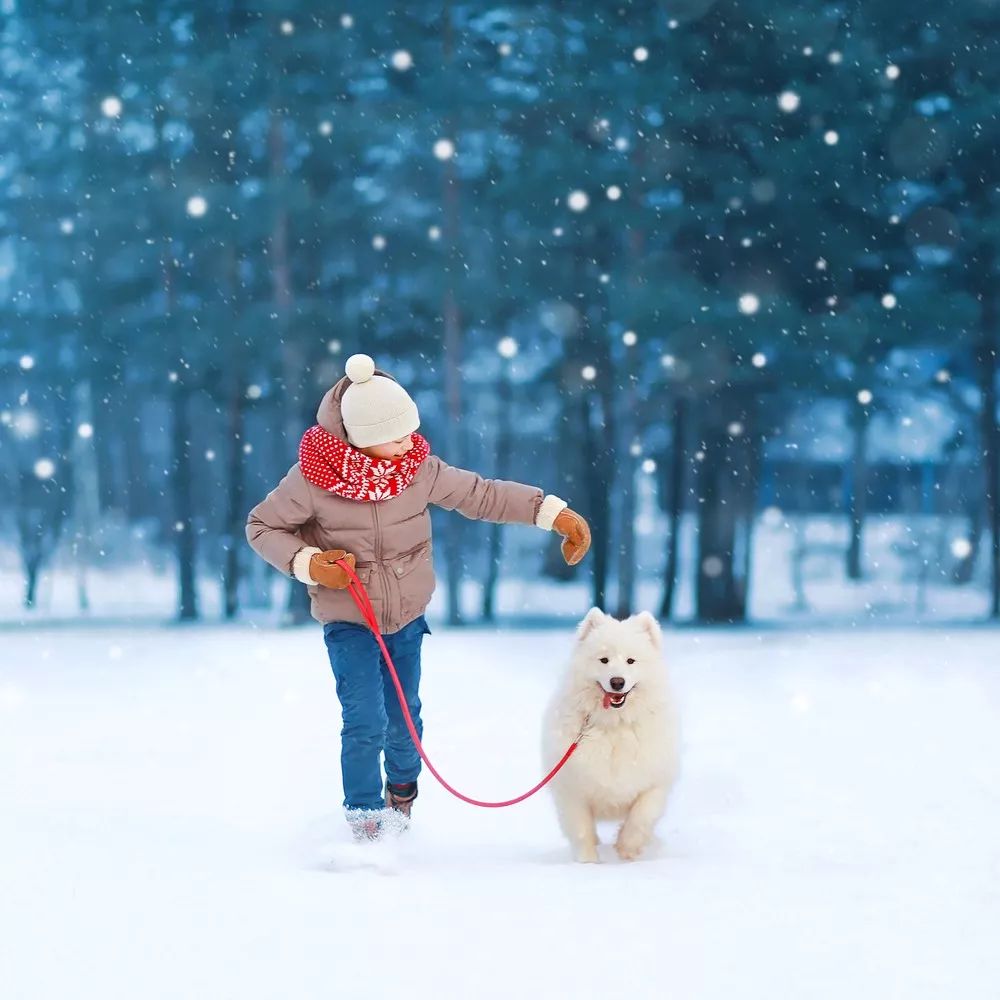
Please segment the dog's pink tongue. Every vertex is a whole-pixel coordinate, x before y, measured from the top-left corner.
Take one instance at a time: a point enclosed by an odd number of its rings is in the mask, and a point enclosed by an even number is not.
[[[603,708],[608,709],[611,705],[612,696],[609,692],[605,692],[603,700]]]

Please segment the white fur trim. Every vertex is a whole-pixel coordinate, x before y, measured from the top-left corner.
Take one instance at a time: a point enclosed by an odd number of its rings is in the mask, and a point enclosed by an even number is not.
[[[294,556],[292,566],[294,578],[307,585],[317,585],[317,581],[311,578],[309,571],[309,566],[312,556],[324,550],[317,547],[307,546],[299,550]]]
[[[544,530],[552,530],[556,518],[560,512],[568,506],[566,502],[554,495],[546,495],[543,500],[536,516],[535,525]]]

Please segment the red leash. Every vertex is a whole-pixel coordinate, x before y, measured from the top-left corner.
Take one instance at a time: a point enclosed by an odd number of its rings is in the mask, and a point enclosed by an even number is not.
[[[483,801],[472,798],[458,791],[445,780],[431,762],[423,747],[410,714],[403,689],[391,657],[379,629],[376,615],[364,586],[349,563],[339,559],[337,565],[344,569],[351,581],[348,590],[373,633],[379,645],[393,683],[409,734],[420,756],[431,773],[446,790],[459,799],[471,805],[487,808],[500,808],[515,805],[529,798],[550,782],[566,763],[577,748],[583,735],[583,729],[558,762],[542,780],[528,791],[515,798],[503,801]]]

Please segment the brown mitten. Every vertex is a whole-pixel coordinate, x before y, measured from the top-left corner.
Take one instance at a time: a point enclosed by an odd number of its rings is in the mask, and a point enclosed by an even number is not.
[[[584,557],[590,548],[591,536],[589,527],[582,517],[567,507],[558,514],[553,524],[553,529],[565,538],[560,549],[566,562],[570,567],[578,564]]]
[[[309,573],[312,579],[322,586],[333,589],[345,589],[351,584],[351,579],[343,568],[335,563],[339,560],[344,559],[353,569],[356,561],[355,556],[340,549],[318,552],[312,556],[309,563]]]

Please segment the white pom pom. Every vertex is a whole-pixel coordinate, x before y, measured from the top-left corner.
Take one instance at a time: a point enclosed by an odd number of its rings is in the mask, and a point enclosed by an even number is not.
[[[359,383],[368,381],[373,377],[375,370],[375,365],[374,361],[370,356],[363,354],[355,354],[348,359],[346,363],[345,370],[348,377],[352,383]]]

